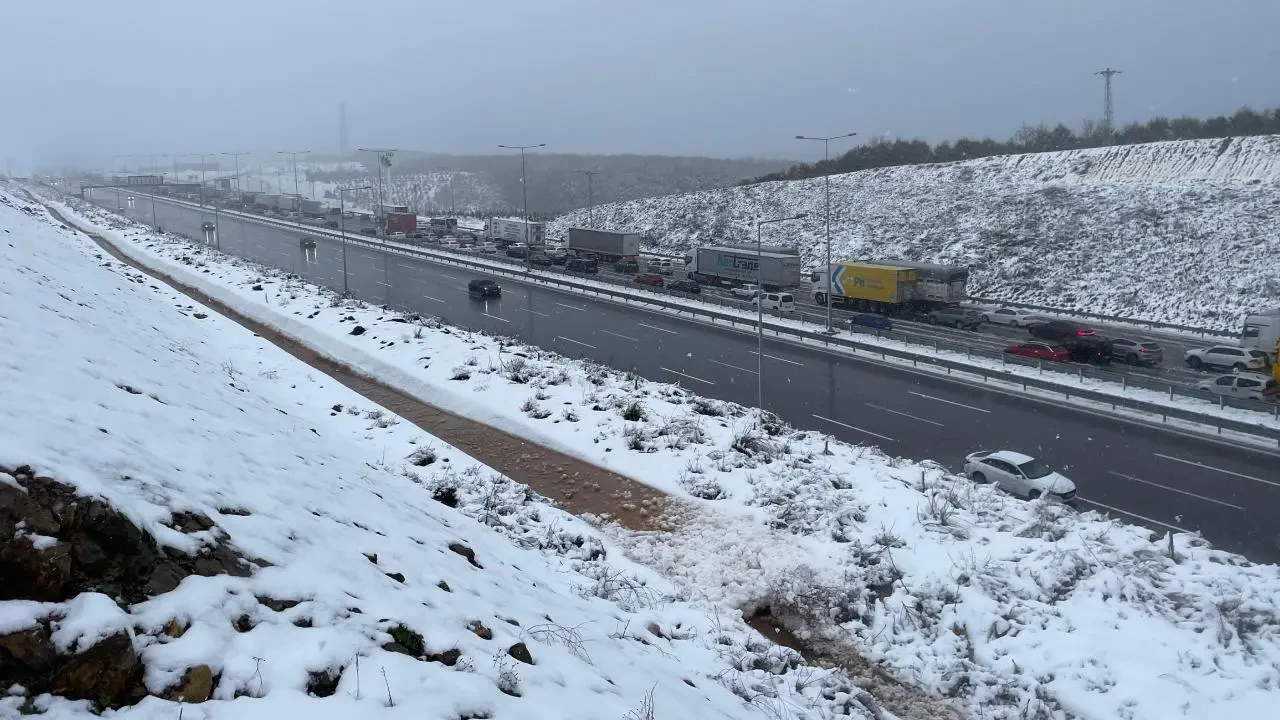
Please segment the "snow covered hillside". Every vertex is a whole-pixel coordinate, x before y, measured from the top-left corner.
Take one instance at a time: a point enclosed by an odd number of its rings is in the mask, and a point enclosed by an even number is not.
[[[606,529],[631,556],[677,580],[682,595],[721,608],[767,608],[826,655],[857,671],[858,682],[903,719],[967,717],[1006,720],[1152,720],[1266,716],[1280,687],[1280,569],[1214,550],[1195,535],[1164,536],[1093,513],[1079,513],[1051,502],[1024,503],[925,463],[916,463],[756,418],[748,408],[699,396],[678,384],[654,382],[504,338],[463,331],[427,317],[344,300],[291,274],[249,263],[147,228],[76,200],[66,200],[86,225],[92,223],[126,253],[342,362],[457,414],[469,416],[607,468],[668,494],[680,508],[670,529],[657,530]],[[492,516],[493,497],[519,498],[520,487],[494,484],[435,465],[419,472],[433,492],[478,504],[480,517]],[[809,684],[799,669],[792,687],[748,684],[748,695],[775,709],[795,706],[792,692]],[[566,497],[600,490],[570,477],[561,487]],[[830,717],[830,705],[809,711],[811,717]],[[619,511],[645,512],[628,498]]]
[[[805,666],[795,652],[767,643],[733,614],[713,617],[677,597],[677,587],[628,560],[590,526],[374,405],[251,333],[112,259],[87,240],[48,221],[43,209],[0,190],[0,333],[22,348],[0,358],[0,703],[0,717],[86,718],[112,707],[120,718],[321,718],[508,719],[868,717],[860,691],[838,673]],[[427,477],[455,478],[455,495],[432,492]]]
[[[383,186],[384,199],[387,203],[408,205],[412,211],[425,215],[446,215],[452,206],[458,214],[473,214],[497,207],[507,207],[498,190],[486,180],[483,174],[462,172],[399,173],[393,168],[389,179],[384,173]],[[349,180],[331,185],[325,197],[337,198],[337,187],[359,187],[370,185],[372,189],[346,193],[349,202],[361,207],[373,207],[377,202],[378,182],[375,174],[356,180]]]
[[[1150,320],[1235,330],[1243,313],[1280,304],[1280,135],[1214,140],[1199,140],[989,158],[947,164],[885,168],[835,176],[831,179],[833,254],[836,258],[895,258],[963,264],[972,268],[971,292],[992,298]],[[808,212],[804,221],[766,228],[765,244],[801,244],[807,265],[820,264],[825,249],[823,178],[715,190],[598,206],[594,217],[598,226],[649,232],[652,250],[681,254],[698,245],[727,240],[754,242],[754,220]],[[552,222],[551,236],[562,236],[567,227],[587,223],[587,211],[579,210]]]

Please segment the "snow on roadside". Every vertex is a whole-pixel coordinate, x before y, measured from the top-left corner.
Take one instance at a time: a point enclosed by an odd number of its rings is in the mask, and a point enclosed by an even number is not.
[[[204,667],[212,699],[184,716],[214,718],[310,717],[523,718],[555,720],[642,717],[650,699],[658,717],[864,717],[863,692],[837,673],[803,665],[795,653],[768,643],[731,614],[714,616],[679,597],[679,588],[624,556],[596,530],[301,363],[266,341],[102,253],[92,242],[49,221],[42,208],[0,191],[0,293],[0,331],[22,347],[0,361],[0,467],[0,491],[32,484],[22,466],[111,505],[173,559],[226,543],[259,566],[249,578],[217,573],[184,577],[174,589],[122,606],[106,594],[89,592],[48,602],[0,601],[0,634],[50,631],[59,652],[82,651],[104,637],[123,633],[143,664],[146,699],[117,711],[117,717],[168,720],[182,715],[177,702],[160,698]],[[106,698],[35,698],[21,712],[39,709],[49,718],[88,718]],[[31,519],[59,537],[35,536],[19,525],[10,546],[67,553],[56,521]],[[466,493],[462,514],[440,489],[447,483],[487,488],[483,503]],[[0,718],[17,717],[24,704],[22,687],[6,688]]]
[[[93,221],[138,257],[347,363],[445,408],[494,424],[678,495],[701,499],[721,512],[686,524],[675,534],[612,533],[634,558],[679,579],[690,596],[718,603],[768,607],[805,629],[815,644],[858,652],[904,680],[961,700],[982,717],[1147,719],[1267,716],[1280,685],[1280,571],[1211,548],[1194,535],[1159,538],[1144,529],[1048,503],[1024,504],[948,475],[935,466],[905,462],[877,451],[782,427],[756,428],[743,408],[501,339],[454,332],[425,317],[412,332],[392,312],[350,304],[290,277],[211,252],[89,208]],[[742,519],[754,519],[756,530],[744,533]]]

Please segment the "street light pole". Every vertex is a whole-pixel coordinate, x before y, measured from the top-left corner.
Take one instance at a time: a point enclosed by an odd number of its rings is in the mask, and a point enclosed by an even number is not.
[[[757,272],[756,295],[757,315],[757,395],[758,421],[762,424],[764,411],[763,394],[763,291],[762,276],[762,227],[765,225],[795,220],[806,217],[805,212],[796,215],[757,221]]]
[[[857,133],[848,133],[841,135],[826,137],[816,137],[797,135],[795,139],[821,141],[824,145],[824,166],[826,243],[824,275],[827,279],[823,295],[826,301],[826,333],[833,334],[832,307],[831,294],[833,286],[833,280],[831,276],[831,223],[830,180],[829,141],[852,137]]]
[[[357,148],[361,152],[366,152],[375,153],[377,157],[378,183],[378,203],[377,212],[375,216],[376,220],[382,220],[381,224],[385,233],[384,200],[382,177],[383,156],[389,158],[397,149],[385,148]]]
[[[278,151],[278,154],[289,155],[292,159],[292,170],[295,183],[294,206],[294,212],[300,211],[300,195],[297,168],[297,156],[310,153],[310,150],[302,151]]]
[[[525,248],[525,267],[527,273],[530,269],[530,257],[532,252],[527,202],[527,185],[525,155],[525,150],[544,147],[546,142],[533,145],[513,146],[500,144],[499,148],[519,150],[521,155],[522,199],[523,207],[522,211],[526,237]]]
[[[600,174],[598,171],[580,170],[575,172],[583,174],[587,177],[588,183],[589,215],[589,220],[588,225],[594,229],[593,211],[594,207],[593,196],[593,180],[594,176]]]
[[[200,189],[199,187],[200,204],[203,209],[205,203],[204,200],[204,189],[206,181],[206,173],[205,158],[214,156],[217,153],[207,153],[203,154],[197,154],[200,160],[201,178]]]
[[[343,296],[345,297],[349,294],[348,283],[347,256],[347,244],[345,228],[345,193],[355,190],[363,190],[370,189],[371,185],[352,188],[338,188],[340,203],[340,231],[342,242],[343,282]]]
[[[243,192],[240,175],[238,161],[239,156],[250,154],[246,152],[224,152],[223,155],[233,157],[235,164],[235,182],[237,194],[237,199],[240,200]]]

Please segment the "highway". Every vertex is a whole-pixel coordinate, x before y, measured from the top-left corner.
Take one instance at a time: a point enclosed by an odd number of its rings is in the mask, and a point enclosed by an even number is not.
[[[1103,510],[1159,530],[1199,531],[1220,547],[1242,552],[1259,561],[1280,562],[1280,460],[1270,453],[1232,446],[1058,404],[1005,393],[911,370],[766,339],[763,359],[764,405],[796,428],[824,431],[849,442],[880,446],[886,453],[918,460],[932,459],[958,471],[968,451],[1008,447],[1040,457],[1078,483],[1082,508]],[[367,302],[405,307],[468,328],[513,336],[570,357],[587,358],[655,380],[677,382],[697,394],[754,406],[757,386],[756,336],[603,302],[569,292],[503,280],[503,298],[485,302],[469,299],[465,283],[476,275],[460,269],[348,245],[348,285],[355,296]],[[343,285],[341,242],[320,236],[313,257],[303,251],[299,242],[304,233],[220,216],[221,249],[341,290]],[[214,214],[161,201],[154,206],[157,222],[167,230],[202,238],[201,224]],[[126,214],[139,222],[151,223],[151,200],[140,196]],[[95,198],[105,207],[115,209],[114,195]]]

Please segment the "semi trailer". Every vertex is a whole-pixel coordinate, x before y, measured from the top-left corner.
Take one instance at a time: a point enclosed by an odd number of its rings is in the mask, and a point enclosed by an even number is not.
[[[590,254],[602,259],[612,261],[627,257],[637,257],[640,251],[640,234],[636,232],[604,230],[572,227],[567,232],[567,248],[579,254]]]

